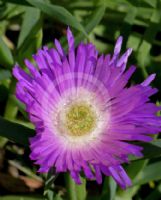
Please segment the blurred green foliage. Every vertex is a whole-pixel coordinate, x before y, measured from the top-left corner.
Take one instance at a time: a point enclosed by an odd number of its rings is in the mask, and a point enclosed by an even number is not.
[[[77,44],[82,40],[91,42],[95,44],[100,53],[108,53],[113,51],[114,42],[119,35],[124,36],[123,50],[129,47],[133,48],[133,54],[128,63],[137,65],[137,72],[132,79],[132,82],[139,83],[150,73],[156,73],[157,77],[153,84],[161,91],[161,0],[73,0],[0,0],[0,116],[0,136],[0,147],[5,149],[5,144],[10,140],[23,145],[28,149],[28,138],[34,135],[33,125],[28,120],[26,115],[24,106],[14,98],[15,88],[15,81],[12,77],[12,68],[15,63],[19,63],[24,68],[23,60],[26,58],[32,59],[32,55],[40,48],[44,45],[51,46],[54,38],[60,39],[65,49],[67,48],[67,43],[65,39],[66,26],[70,26],[74,32]],[[133,181],[133,186],[125,191],[120,190],[111,178],[105,178],[103,185],[98,187],[94,184],[90,183],[85,183],[81,186],[76,186],[69,180],[72,191],[63,192],[65,187],[63,182],[59,189],[55,189],[53,182],[54,177],[47,175],[44,193],[47,199],[51,199],[58,200],[67,199],[67,192],[72,200],[129,200],[133,199],[138,200],[157,200],[161,199],[161,140],[156,138],[155,141],[149,144],[142,144],[145,148],[144,152],[145,157],[141,159],[131,158],[131,165],[125,166],[129,175]],[[24,196],[5,196],[0,198],[6,200],[14,199],[17,200],[22,199],[26,200],[43,199],[35,196],[28,197]],[[160,92],[152,99],[160,104],[161,94]],[[31,168],[32,172],[36,169]]]

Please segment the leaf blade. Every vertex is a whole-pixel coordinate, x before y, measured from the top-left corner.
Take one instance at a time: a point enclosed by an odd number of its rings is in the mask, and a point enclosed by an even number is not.
[[[28,141],[29,138],[34,136],[34,130],[26,127],[22,125],[12,122],[2,118],[1,116],[0,119],[0,136],[8,138],[9,140],[13,140],[14,142],[19,143],[27,147],[28,147],[29,144]]]
[[[5,66],[6,67],[11,68],[11,66],[12,66],[14,62],[12,54],[10,50],[3,40],[1,36],[0,39],[0,56],[1,64]]]
[[[37,24],[40,19],[40,10],[35,8],[29,7],[30,8],[26,8],[26,12],[25,13],[24,18],[21,29],[20,34],[18,39],[18,43],[17,48],[20,48],[26,39],[30,34],[32,31],[32,30],[36,24]]]
[[[41,0],[26,0],[29,4],[38,8],[43,12],[48,15],[59,20],[65,24],[68,25],[73,26],[71,27],[75,28],[80,31],[85,35],[87,36],[85,29],[83,27],[71,13],[63,7],[61,6],[55,5],[45,2],[44,2]]]

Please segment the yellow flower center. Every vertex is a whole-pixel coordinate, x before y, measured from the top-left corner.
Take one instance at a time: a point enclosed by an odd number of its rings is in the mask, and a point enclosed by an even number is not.
[[[68,134],[72,136],[81,136],[89,133],[95,128],[96,124],[96,113],[93,111],[92,106],[86,104],[76,103],[78,104],[71,105],[69,109],[67,110],[65,118],[65,124],[64,124],[68,131]]]

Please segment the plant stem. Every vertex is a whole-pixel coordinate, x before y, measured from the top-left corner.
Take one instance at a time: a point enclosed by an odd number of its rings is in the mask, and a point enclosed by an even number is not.
[[[4,116],[5,119],[12,120],[16,117],[18,109],[17,106],[16,107],[14,101],[13,103],[12,94],[14,93],[15,89],[15,85],[16,83],[14,78],[12,78],[10,83],[9,94],[5,109]],[[1,148],[4,147],[8,140],[7,138],[1,137],[0,138],[0,146]]]
[[[66,186],[68,197],[69,200],[77,200],[76,190],[75,183],[68,172],[67,174],[66,172],[65,177]]]
[[[80,185],[76,185],[76,188],[77,200],[85,200],[87,195],[86,188],[86,179],[85,178],[81,178],[82,184]]]
[[[5,119],[9,119],[11,120],[15,118],[17,114],[18,109],[16,105],[15,107],[15,103],[13,101],[12,96],[15,90],[15,86],[16,82],[14,78],[12,78],[11,81],[9,91],[9,95],[6,106],[4,116]]]
[[[65,176],[66,187],[67,191],[68,197],[69,200],[85,200],[86,198],[87,193],[86,192],[86,180],[83,178],[81,178],[82,185],[81,183],[81,185],[77,185],[71,177],[69,173],[66,173]]]

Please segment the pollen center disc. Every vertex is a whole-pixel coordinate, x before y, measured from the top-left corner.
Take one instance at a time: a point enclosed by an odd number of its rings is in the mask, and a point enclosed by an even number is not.
[[[78,104],[71,105],[67,111],[65,115],[65,124],[64,124],[66,128],[69,135],[74,136],[81,136],[89,133],[95,128],[96,124],[96,114],[93,109],[92,106],[81,103],[76,103]]]

